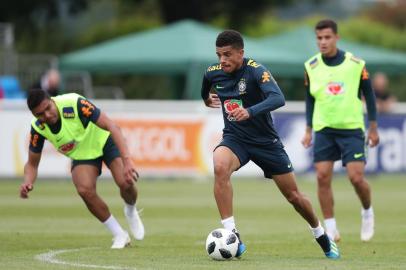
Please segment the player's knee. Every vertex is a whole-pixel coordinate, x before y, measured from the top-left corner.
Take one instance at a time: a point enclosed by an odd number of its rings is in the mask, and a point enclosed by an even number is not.
[[[329,173],[322,171],[318,171],[317,174],[318,186],[322,188],[326,188],[330,186],[330,182],[329,180],[330,176]]]
[[[294,205],[295,206],[300,204],[301,198],[302,195],[298,192],[300,191],[295,190],[295,191],[290,192],[286,198],[290,204]]]
[[[95,196],[96,194],[95,190],[91,189],[93,188],[88,188],[84,187],[86,188],[78,188],[77,191],[81,198],[85,200],[91,199],[91,198]]]
[[[214,165],[214,173],[216,178],[227,178],[230,174],[230,167],[227,163],[223,162],[216,162]]]
[[[124,191],[132,188],[134,185],[133,183],[129,183],[129,182],[122,180],[124,181],[117,182],[117,184],[120,189],[120,190],[124,190]]]
[[[362,184],[364,180],[364,176],[362,172],[353,172],[349,174],[349,178],[351,182],[354,186],[357,186]]]

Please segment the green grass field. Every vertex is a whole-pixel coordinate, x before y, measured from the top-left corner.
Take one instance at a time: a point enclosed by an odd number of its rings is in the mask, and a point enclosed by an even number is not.
[[[18,199],[19,180],[0,180],[0,269],[12,270],[35,269],[188,269],[321,269],[325,270],[334,269],[406,269],[406,178],[387,175],[371,179],[376,220],[376,236],[370,243],[362,243],[359,238],[360,218],[360,204],[349,182],[341,178],[334,181],[336,213],[342,240],[339,244],[343,258],[335,262],[326,259],[312,237],[307,225],[284,199],[272,181],[240,179],[234,181],[235,215],[238,227],[248,248],[242,259],[222,262],[213,261],[206,255],[204,245],[207,234],[213,229],[221,227],[212,192],[212,181],[197,181],[184,179],[166,181],[141,178],[139,185],[140,194],[139,207],[144,208],[143,219],[146,229],[146,238],[140,242],[133,241],[132,246],[123,250],[110,250],[111,237],[103,225],[90,215],[69,181],[38,180],[29,200]],[[98,191],[108,204],[112,212],[124,227],[128,228],[123,215],[122,203],[116,187],[111,180],[99,180]],[[300,189],[310,197],[319,216],[320,212],[314,182],[299,180]]]

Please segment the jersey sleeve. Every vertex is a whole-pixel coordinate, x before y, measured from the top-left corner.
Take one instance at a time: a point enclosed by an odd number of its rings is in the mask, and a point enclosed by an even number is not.
[[[44,145],[45,139],[45,137],[44,137],[40,134],[31,126],[30,137],[29,146],[29,150],[35,153],[41,153]]]
[[[376,121],[377,117],[376,100],[374,92],[371,83],[370,79],[369,74],[366,67],[364,67],[362,73],[361,72],[360,84],[360,88],[365,98],[366,105],[367,109],[368,120],[371,121]]]
[[[253,74],[259,88],[263,93],[265,97],[263,101],[255,105],[248,108],[247,109],[250,115],[251,116],[255,116],[259,114],[269,112],[274,110],[285,105],[285,99],[283,94],[270,72],[270,71],[261,65],[257,66],[259,67],[253,69]]]
[[[304,84],[306,92],[305,96],[306,114],[306,124],[308,127],[312,127],[312,119],[314,110],[315,98],[311,95],[310,90],[310,81],[307,73],[305,69],[304,78]]]
[[[82,97],[78,99],[77,106],[79,117],[84,127],[88,127],[86,126],[91,122],[96,123],[100,115],[100,109],[96,107],[93,103],[86,99]]]
[[[203,77],[201,91],[201,96],[203,100],[207,100],[209,96],[209,93],[211,89],[211,85],[210,81],[207,76],[207,72],[206,71]]]

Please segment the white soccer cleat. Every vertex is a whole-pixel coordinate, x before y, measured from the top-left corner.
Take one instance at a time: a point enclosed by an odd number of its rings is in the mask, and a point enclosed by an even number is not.
[[[130,237],[129,236],[128,232],[124,231],[124,233],[116,236],[113,239],[113,243],[111,247],[113,249],[121,249],[129,245],[131,241]]]
[[[366,241],[366,242],[371,240],[374,234],[374,215],[372,215],[366,216],[362,215],[362,219],[361,232],[360,236],[362,241]]]
[[[145,229],[138,212],[135,207],[134,207],[132,211],[128,210],[128,209],[125,205],[124,209],[124,213],[130,228],[132,234],[136,240],[143,240],[145,233]]]
[[[325,231],[329,238],[335,242],[339,242],[341,239],[339,232],[337,229],[332,230],[328,230],[326,229]]]

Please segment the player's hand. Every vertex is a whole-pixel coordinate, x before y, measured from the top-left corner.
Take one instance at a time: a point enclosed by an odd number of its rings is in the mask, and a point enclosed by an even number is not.
[[[28,193],[33,190],[33,185],[31,183],[27,183],[23,182],[25,183],[21,184],[20,189],[20,197],[24,199],[27,199],[28,197]]]
[[[216,108],[220,108],[221,106],[221,102],[217,94],[209,93],[209,97],[205,100],[204,101],[204,102],[207,107]]]
[[[124,160],[124,173],[125,181],[132,184],[135,180],[135,182],[138,181],[139,175],[137,171],[131,158],[127,158],[125,159]]]
[[[373,147],[377,146],[379,143],[379,137],[378,132],[376,128],[369,128],[368,132],[367,141],[368,146]]]
[[[240,107],[233,109],[230,113],[230,114],[235,120],[236,121],[242,121],[247,120],[250,116],[250,115],[247,109]]]
[[[306,148],[310,148],[308,147],[312,146],[312,132],[310,131],[306,131],[304,136],[303,137],[301,141],[302,145]]]

